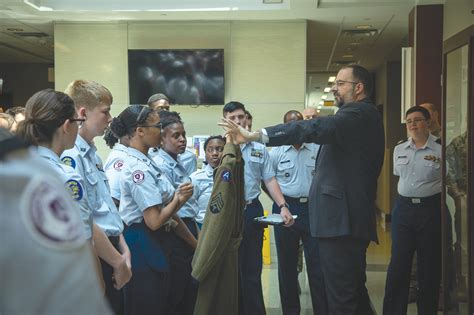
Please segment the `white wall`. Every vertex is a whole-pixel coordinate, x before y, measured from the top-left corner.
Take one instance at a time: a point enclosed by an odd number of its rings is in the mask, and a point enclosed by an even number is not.
[[[290,109],[303,109],[304,105],[306,69],[306,21],[256,22],[238,21],[240,22],[139,23],[56,23],[55,28],[55,63],[56,89],[63,90],[69,82],[75,79],[95,80],[110,89],[114,97],[112,112],[116,115],[129,104],[127,49],[224,48],[225,54],[225,81],[226,88],[225,101],[236,100],[243,102],[254,117],[253,126],[257,128],[280,122],[284,113]],[[188,135],[222,133],[217,123],[222,115],[222,106],[202,106],[195,108],[188,106],[177,106],[172,109],[181,113]],[[107,151],[101,140],[97,141],[99,152],[104,159]]]
[[[447,0],[444,6],[444,23],[443,40],[447,39],[468,27],[474,24],[474,17],[471,11],[474,10],[474,2],[471,0]]]

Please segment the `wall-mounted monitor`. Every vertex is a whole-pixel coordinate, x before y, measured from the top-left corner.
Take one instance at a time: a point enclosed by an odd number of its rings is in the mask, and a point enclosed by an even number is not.
[[[128,50],[128,57],[130,104],[145,104],[151,95],[157,93],[164,93],[169,97],[173,104],[192,105],[223,105],[225,96],[224,73],[224,49],[175,49],[171,50]]]

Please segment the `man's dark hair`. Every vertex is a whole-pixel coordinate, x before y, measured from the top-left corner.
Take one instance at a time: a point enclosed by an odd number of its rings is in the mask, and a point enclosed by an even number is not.
[[[417,105],[417,106],[410,107],[406,112],[405,117],[406,117],[410,114],[414,112],[421,112],[426,120],[428,120],[431,118],[430,115],[429,111],[423,107]]]
[[[283,121],[286,122],[286,117],[290,115],[294,115],[300,117],[300,120],[303,120],[303,116],[302,113],[296,110],[291,110],[287,112],[286,112],[283,117]]]
[[[245,106],[241,103],[236,101],[232,101],[224,105],[223,110],[223,115],[227,114],[225,113],[230,113],[236,110],[241,109],[245,112],[246,112]]]
[[[226,139],[222,136],[220,135],[216,135],[218,136],[210,136],[209,139],[208,137],[204,143],[204,150],[206,150],[209,142],[212,140],[216,139],[220,140],[224,142],[224,144],[226,143]]]
[[[352,70],[353,77],[355,82],[360,82],[364,85],[364,89],[365,93],[368,98],[371,98],[373,93],[373,87],[372,76],[367,69],[359,65],[350,65],[346,67],[343,68],[351,68]]]
[[[158,101],[163,99],[164,100],[168,101],[170,104],[170,101],[168,97],[165,94],[161,93],[156,93],[158,94],[153,94],[153,95],[149,97],[147,104],[151,107],[154,102]]]

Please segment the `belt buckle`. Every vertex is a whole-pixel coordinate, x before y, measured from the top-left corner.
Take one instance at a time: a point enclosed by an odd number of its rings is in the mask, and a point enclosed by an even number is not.
[[[246,205],[248,205],[252,204],[253,200],[248,200],[247,202],[246,200]]]
[[[307,203],[308,202],[308,198],[306,197],[301,197],[300,199],[299,197],[299,202],[302,203]]]
[[[421,199],[419,198],[411,198],[411,202],[414,204],[420,204],[421,203]]]

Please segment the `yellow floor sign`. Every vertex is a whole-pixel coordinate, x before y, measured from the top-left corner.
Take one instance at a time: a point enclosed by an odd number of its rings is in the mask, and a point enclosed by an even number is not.
[[[272,264],[271,263],[270,241],[270,230],[268,225],[264,230],[263,241],[262,254],[263,260],[263,264],[268,265]],[[264,213],[265,217],[266,216],[268,215],[268,211],[265,210]]]

